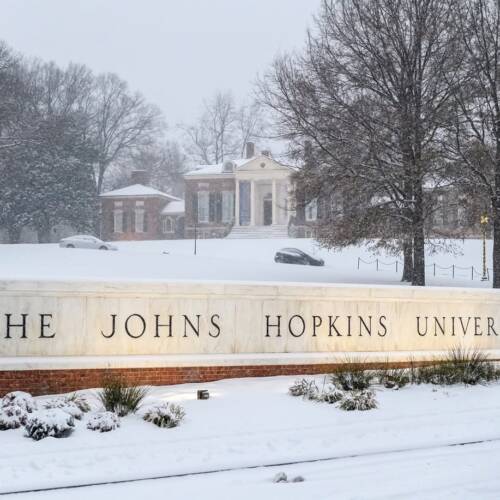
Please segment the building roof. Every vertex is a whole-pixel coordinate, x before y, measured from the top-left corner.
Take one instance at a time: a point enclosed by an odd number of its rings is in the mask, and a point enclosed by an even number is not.
[[[172,200],[178,201],[181,199],[174,196],[165,193],[153,188],[139,184],[135,184],[123,188],[107,192],[101,194],[100,197],[107,198],[137,197],[159,197],[166,198]]]
[[[193,170],[186,173],[185,176],[211,175],[218,174],[231,174],[231,172],[224,171],[224,166],[227,162],[217,164],[209,165],[200,165],[196,166]],[[242,166],[247,163],[253,160],[255,157],[253,158],[248,158],[242,159],[230,160],[237,168]]]
[[[162,215],[176,214],[180,214],[185,212],[185,204],[184,200],[173,200],[166,205],[161,212]]]

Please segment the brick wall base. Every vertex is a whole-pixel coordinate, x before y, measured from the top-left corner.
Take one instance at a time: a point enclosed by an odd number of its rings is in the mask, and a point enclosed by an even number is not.
[[[70,369],[48,370],[22,370],[0,371],[0,397],[11,391],[20,390],[36,395],[65,393],[83,389],[101,387],[103,379],[112,376],[119,376],[125,378],[130,384],[145,385],[169,385],[187,383],[206,382],[229,378],[260,377],[286,375],[307,375],[331,373],[338,364],[314,364],[292,365],[281,365],[220,366],[204,367],[123,368],[103,369]],[[373,363],[364,365],[368,368],[380,367],[380,363]],[[391,363],[392,366],[402,366],[407,363]]]

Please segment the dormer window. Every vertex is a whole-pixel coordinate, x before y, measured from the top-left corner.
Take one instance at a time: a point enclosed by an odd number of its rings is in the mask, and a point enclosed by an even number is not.
[[[234,172],[234,167],[235,167],[234,163],[230,160],[227,161],[223,163],[223,172],[227,173]]]

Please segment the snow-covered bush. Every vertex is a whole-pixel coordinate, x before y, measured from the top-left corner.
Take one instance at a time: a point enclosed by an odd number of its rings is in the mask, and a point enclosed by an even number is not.
[[[142,401],[148,393],[148,389],[144,387],[129,385],[125,379],[112,377],[107,379],[103,383],[103,387],[98,396],[106,411],[111,411],[116,413],[121,417],[131,413],[135,413],[139,408]]]
[[[181,406],[170,403],[163,403],[151,407],[147,409],[143,416],[143,420],[153,423],[159,427],[166,428],[177,427],[183,419],[185,415],[184,409]]]
[[[322,391],[319,397],[319,400],[325,402],[329,404],[334,404],[338,402],[344,398],[344,392],[340,391],[334,386],[329,386],[323,391]]]
[[[0,429],[1,431],[18,428],[25,424],[28,417],[28,412],[20,406],[14,405],[10,405],[12,406],[7,406],[0,409]]]
[[[91,411],[91,407],[87,399],[84,395],[76,393],[73,393],[73,394],[66,396],[66,400],[71,402],[75,404],[83,413],[87,413]]]
[[[43,403],[44,409],[60,409],[69,414],[77,420],[81,420],[83,416],[83,412],[74,402],[62,397],[47,400]]]
[[[94,431],[104,432],[108,432],[114,430],[120,426],[119,416],[112,412],[106,411],[92,415],[87,423],[87,428]]]
[[[28,393],[20,391],[15,391],[7,394],[2,398],[1,403],[2,408],[10,407],[15,406],[19,407],[28,413],[32,413],[32,412],[37,410],[37,404],[33,397]]]
[[[375,394],[370,390],[365,390],[359,391],[350,391],[346,392],[342,400],[340,401],[339,408],[346,411],[352,411],[356,410],[361,411],[369,410],[377,408],[377,402],[375,398]]]
[[[37,411],[30,414],[25,425],[26,435],[38,441],[47,437],[52,437],[59,438],[68,436],[73,430],[75,426],[74,419],[70,414],[60,409],[54,409]]]
[[[301,379],[296,381],[289,389],[289,394],[295,397],[301,396],[305,399],[313,400],[317,400],[319,395],[319,390],[314,380]]]

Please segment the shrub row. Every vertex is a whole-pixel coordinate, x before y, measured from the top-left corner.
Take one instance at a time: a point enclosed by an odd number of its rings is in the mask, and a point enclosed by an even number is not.
[[[24,427],[26,436],[39,440],[49,436],[58,438],[70,436],[75,427],[75,420],[82,420],[84,413],[92,411],[88,400],[82,395],[76,394],[48,399],[38,402],[28,393],[18,391],[7,394],[0,402],[0,430],[6,430]],[[137,412],[148,392],[147,388],[129,385],[122,379],[105,379],[102,389],[98,392],[97,396],[106,411],[93,414],[88,420],[86,425],[88,429],[101,432],[109,432],[120,427],[120,417]],[[178,426],[185,416],[185,412],[181,406],[169,403],[160,403],[147,408],[142,418],[146,421],[151,422],[160,427],[169,428]]]

